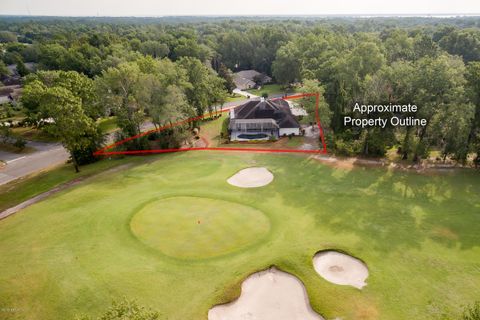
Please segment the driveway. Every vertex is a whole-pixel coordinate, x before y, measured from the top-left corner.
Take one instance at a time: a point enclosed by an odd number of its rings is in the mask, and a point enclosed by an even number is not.
[[[260,96],[255,95],[245,91],[240,90],[240,89],[237,88],[233,90],[233,93],[244,96],[247,98],[257,98]]]

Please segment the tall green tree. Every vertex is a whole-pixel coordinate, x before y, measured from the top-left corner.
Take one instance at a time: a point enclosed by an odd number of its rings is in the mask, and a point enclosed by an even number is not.
[[[134,136],[140,133],[141,129],[141,125],[144,121],[145,117],[145,107],[141,102],[141,97],[147,94],[143,91],[149,89],[142,86],[140,79],[142,74],[138,65],[132,61],[127,63],[121,63],[118,67],[106,69],[99,78],[97,77],[95,83],[98,95],[105,107],[116,115],[117,126],[121,129],[122,135],[120,138]],[[137,148],[138,141],[132,142]]]
[[[224,80],[219,77],[213,70],[202,63],[199,59],[188,57],[183,57],[178,61],[178,65],[182,67],[186,72],[188,81],[191,85],[191,87],[186,88],[186,94],[189,102],[195,109],[198,115],[202,115],[208,109],[222,101],[225,97],[226,92],[224,89]]]
[[[92,153],[100,146],[101,140],[101,134],[94,120],[88,116],[82,106],[81,98],[77,96],[69,90],[64,87],[56,85],[48,87],[38,80],[34,80],[33,82],[27,85],[24,94],[26,100],[37,99],[39,108],[38,111],[45,117],[53,120],[54,122],[44,128],[50,133],[58,138],[63,145],[69,152],[76,172],[79,172],[79,165],[88,158],[92,157]]]
[[[472,62],[467,65],[467,71],[466,75],[467,83],[467,91],[470,101],[475,107],[474,115],[472,119],[468,136],[468,140],[469,150],[477,154],[476,163],[480,164],[480,62]]]
[[[149,40],[149,41],[142,42],[139,46],[139,49],[142,54],[151,56],[154,58],[162,58],[167,57],[170,51],[169,48],[167,44]]]
[[[435,58],[427,57],[419,60],[416,64],[416,70],[415,85],[417,89],[415,96],[415,101],[418,107],[417,117],[427,119],[427,125],[419,128],[418,138],[418,142],[414,152],[413,158],[416,162],[420,157],[428,154],[429,147],[431,142],[436,142],[428,139],[432,132],[429,128],[431,123],[435,123],[436,119],[443,118],[442,114],[448,113],[449,109],[458,105],[462,105],[466,103],[465,87],[465,67],[463,61],[458,57],[445,54]],[[460,116],[469,117],[469,113]]]
[[[324,89],[320,82],[316,80],[306,80],[301,90],[302,93],[315,94],[319,94],[319,101],[318,114],[321,122],[325,129],[330,127],[332,113],[327,103],[324,98]],[[301,98],[300,102],[307,112],[307,118],[309,122],[316,122],[316,96]]]
[[[8,75],[9,73],[9,71],[7,67],[4,62],[0,60],[0,77],[3,77]]]
[[[282,84],[287,85],[296,81],[300,80],[301,74],[298,48],[291,42],[279,48],[276,54],[276,58],[272,65],[273,75],[277,81]]]

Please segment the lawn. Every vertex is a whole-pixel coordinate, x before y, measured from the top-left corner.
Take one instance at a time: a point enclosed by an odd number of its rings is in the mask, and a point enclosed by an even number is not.
[[[267,93],[269,97],[276,95],[283,94],[288,93],[286,94],[291,94],[296,92],[296,89],[286,89],[282,86],[278,84],[271,84],[267,85],[264,85],[260,90],[256,89],[251,89],[246,91],[250,93],[258,96],[262,96],[263,93]]]
[[[235,94],[233,94],[228,96],[226,100],[226,102],[233,102],[245,100],[247,99],[246,97],[238,94],[233,93]]]
[[[103,118],[98,120],[97,122],[100,129],[103,133],[110,133],[116,131],[118,128],[116,121],[116,117],[115,116],[111,116],[113,117]]]
[[[102,161],[87,165],[81,167],[81,172],[76,174],[71,164],[61,165],[53,169],[35,175],[31,175],[0,186],[0,211],[14,206],[39,194],[47,191],[59,185],[73,180],[79,178],[84,178],[104,171],[120,165],[130,163],[138,160],[134,159],[118,159]]]
[[[361,168],[348,170],[329,167],[303,155],[280,155],[199,151],[146,157],[127,158],[121,161],[135,162],[135,166],[94,176],[69,190],[65,190],[0,222],[0,312],[9,313],[0,316],[9,319],[72,319],[76,313],[98,314],[114,300],[125,296],[157,310],[167,319],[206,319],[209,308],[218,303],[227,302],[238,296],[241,282],[249,274],[273,265],[298,277],[305,285],[313,308],[327,319],[457,319],[465,305],[477,300],[480,283],[480,173],[471,171],[460,171],[454,174],[430,175]],[[340,249],[362,259],[368,266],[370,275],[363,290],[329,283],[315,273],[311,259],[321,249]],[[226,179],[241,169],[250,166],[265,166],[275,175],[274,181],[269,186],[253,189],[240,189],[226,183]]]

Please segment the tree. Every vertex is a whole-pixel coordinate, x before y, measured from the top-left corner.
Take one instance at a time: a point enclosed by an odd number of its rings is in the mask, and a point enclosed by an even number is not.
[[[429,126],[439,119],[444,118],[442,114],[447,113],[449,109],[466,103],[465,94],[465,67],[461,58],[445,54],[435,58],[427,57],[419,60],[415,65],[415,101],[418,108],[417,116],[421,118],[427,119],[427,125],[419,128],[418,141],[413,157],[414,161],[419,160],[420,156],[427,153],[429,148],[430,142],[436,141],[429,141]],[[462,117],[470,117],[469,113],[458,114]],[[458,119],[459,123],[464,121]]]
[[[76,172],[79,172],[79,164],[78,153],[82,154],[84,150],[91,149],[93,143],[94,149],[98,146],[99,136],[99,131],[92,119],[87,116],[82,107],[81,99],[67,89],[60,86],[47,87],[40,83],[36,83],[33,88],[41,88],[38,92],[29,89],[28,94],[33,95],[38,99],[42,114],[49,118],[53,119],[53,124],[49,125],[46,130],[51,134],[59,138],[64,147],[69,151]]]
[[[0,60],[0,78],[5,76],[9,75],[9,71],[7,67],[4,62]]]
[[[65,88],[72,92],[73,94],[81,99],[82,105],[87,115],[94,120],[104,115],[105,109],[103,105],[97,102],[97,99],[94,86],[94,81],[86,76],[75,71],[39,71],[34,74],[29,75],[27,78],[27,83],[34,82],[32,81],[37,80],[49,87],[56,86],[60,86]],[[27,107],[31,104],[29,101]]]
[[[384,41],[387,56],[389,61],[392,62],[398,60],[411,60],[414,55],[414,42],[412,38],[410,38],[405,30],[395,29],[389,35]]]
[[[436,113],[432,120],[432,125],[435,129],[432,134],[432,138],[436,138],[442,148],[442,152],[444,160],[446,159],[448,155],[452,155],[458,162],[465,162],[468,156],[469,148],[468,138],[474,113],[474,106],[471,104],[464,103],[462,104],[452,104],[445,106],[445,109],[440,112]]]
[[[64,68],[66,56],[68,55],[67,49],[59,44],[44,44],[39,47],[39,63],[41,68],[49,70],[60,70]]]
[[[180,37],[177,42],[176,46],[173,50],[174,58],[189,57],[196,58],[203,62],[210,60],[214,54],[212,50],[208,47],[202,44],[198,43],[196,38],[192,38]]]
[[[450,32],[439,40],[439,45],[445,50],[449,53],[453,55],[458,55],[462,56],[465,62],[476,61],[480,60],[480,30],[476,29],[462,29]]]
[[[470,101],[475,107],[474,115],[471,122],[470,127],[467,144],[469,145],[469,150],[477,154],[476,162],[480,163],[480,62],[472,62],[467,65],[467,71],[466,75],[467,83],[467,91]]]
[[[145,94],[145,88],[141,86],[140,80],[141,74],[139,66],[135,63],[121,63],[117,68],[110,68],[103,72],[101,77],[97,77],[95,83],[99,97],[106,107],[109,110],[115,114],[118,127],[120,128],[124,137],[130,137],[139,134],[141,129],[141,125],[144,120],[144,107],[139,101],[141,96]]]
[[[182,90],[178,86],[172,85],[167,87],[164,93],[156,99],[154,103],[150,104],[148,107],[149,114],[152,118],[152,122],[159,127],[170,123],[170,124],[187,118],[192,115],[193,111],[188,104],[186,97]]]
[[[168,45],[157,41],[147,41],[142,43],[141,43],[139,47],[139,51],[145,55],[149,55],[155,58],[162,58],[167,57],[170,51]]]
[[[358,45],[349,53],[336,61],[335,67],[336,79],[344,84],[346,93],[348,97],[348,101],[352,103],[361,99],[363,95],[364,87],[364,81],[367,75],[373,75],[385,65],[385,57],[376,43],[372,42],[363,42]]]
[[[272,65],[273,75],[277,81],[282,84],[287,85],[296,81],[300,81],[300,67],[299,54],[298,50],[293,42],[290,42],[285,45],[279,48],[276,54],[276,58]]]
[[[227,91],[231,94],[236,87],[236,86],[233,80],[232,72],[222,63],[220,63],[218,74],[223,80],[224,78],[224,86]]]
[[[405,105],[416,101],[417,88],[415,84],[416,74],[416,67],[411,61],[396,61],[384,70],[385,76],[389,91],[389,102]],[[415,149],[413,136],[415,129],[414,127],[407,127],[398,131],[403,134],[403,138],[401,141],[401,147],[402,159],[407,160],[409,156]],[[414,116],[416,114],[405,113],[404,112],[403,117]]]
[[[95,121],[100,113],[91,105],[94,100],[93,84],[92,80],[74,71],[40,71],[36,74],[29,75],[21,98],[22,103],[28,111],[29,118],[36,121],[49,118],[53,119],[53,123],[48,125],[43,129],[58,137],[70,154],[76,171],[78,172],[78,166],[97,160],[93,155],[94,151],[98,150],[103,142],[103,137]]]
[[[160,314],[157,312],[139,305],[136,301],[124,298],[124,299],[117,302],[113,302],[111,307],[104,313],[98,317],[93,318],[88,316],[77,317],[77,320],[156,320],[160,319]]]
[[[7,31],[0,31],[0,43],[6,43],[13,42],[17,42],[17,37],[15,33]]]
[[[26,66],[21,58],[20,57],[17,61],[16,66],[17,73],[22,77],[24,77],[30,73]]]
[[[39,98],[45,94],[46,86],[42,82],[37,79],[29,80],[27,78],[27,84],[24,88],[22,93],[21,100],[22,104],[26,110],[27,116],[30,122],[37,123],[43,117],[40,109],[41,102]]]
[[[432,37],[423,32],[421,32],[414,37],[413,42],[413,47],[415,61],[416,60],[427,56],[432,57],[436,57],[439,52],[439,48],[437,44],[433,41]]]
[[[225,92],[223,83],[223,79],[219,78],[214,71],[203,64],[198,59],[190,57],[183,57],[178,60],[178,65],[182,67],[186,72],[188,81],[191,85],[191,87],[186,88],[186,93],[188,101],[195,109],[198,115],[203,115],[207,109],[216,103],[219,103],[225,96]]]
[[[332,113],[328,105],[323,96],[325,90],[318,80],[306,80],[301,90],[302,93],[308,93],[319,94],[319,105],[318,114],[322,125],[326,128],[330,127]],[[316,108],[316,97],[309,97],[307,98],[301,98],[300,102],[307,112],[308,122],[316,122],[316,116],[315,118]]]

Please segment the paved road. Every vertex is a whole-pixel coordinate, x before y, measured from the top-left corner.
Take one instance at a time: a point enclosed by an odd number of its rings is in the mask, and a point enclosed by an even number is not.
[[[5,151],[0,152],[0,159],[6,162],[6,166],[2,169],[0,169],[0,185],[7,183],[14,180],[59,164],[66,162],[69,157],[68,153],[61,144],[57,143],[27,142],[29,143],[27,145],[36,149],[34,152],[27,154],[19,154],[4,152]]]

